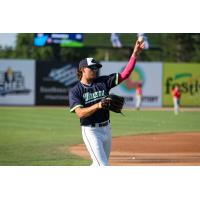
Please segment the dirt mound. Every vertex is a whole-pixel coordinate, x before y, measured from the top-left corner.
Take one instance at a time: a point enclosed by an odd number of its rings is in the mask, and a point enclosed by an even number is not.
[[[110,165],[114,166],[143,165],[166,165],[164,166],[173,165],[177,165],[181,166],[184,165],[189,166],[200,165],[200,133],[170,133],[168,134],[157,134],[145,135],[133,136],[119,137],[113,138],[112,143],[112,149],[110,157]],[[85,158],[90,159],[90,157],[86,149],[84,143],[79,145],[70,147],[70,151],[74,154],[81,156]]]

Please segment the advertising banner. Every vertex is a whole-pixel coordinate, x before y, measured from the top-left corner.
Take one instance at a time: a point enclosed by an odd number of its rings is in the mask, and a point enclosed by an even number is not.
[[[164,66],[163,88],[163,102],[164,106],[171,106],[173,105],[172,94],[172,90],[175,85],[179,85],[181,92],[181,97],[180,104],[183,106],[200,106],[200,63],[170,63],[165,63]]]
[[[37,62],[36,75],[37,73],[36,80],[36,104],[39,105],[66,105],[66,107],[69,103],[69,99],[68,94],[70,88],[74,86],[77,82],[76,71],[76,66],[72,64],[69,64],[57,62],[44,62],[39,61]]]
[[[0,105],[34,105],[35,103],[35,61],[33,60],[26,60],[4,59],[0,59]]]
[[[161,107],[162,105],[162,63],[160,62],[137,62],[134,70],[128,79],[127,79],[119,85],[111,90],[110,93],[112,93],[125,97],[126,102],[125,107],[134,107],[136,102],[136,88],[138,84],[142,84],[142,102],[141,106],[144,107]],[[103,65],[102,69],[101,67],[100,75],[108,75],[114,73],[120,73],[124,69],[127,64],[127,62],[101,62]]]

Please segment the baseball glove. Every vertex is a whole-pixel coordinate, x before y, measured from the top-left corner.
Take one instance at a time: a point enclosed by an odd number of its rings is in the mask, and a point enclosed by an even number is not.
[[[101,100],[102,108],[107,109],[114,112],[119,113],[123,113],[121,112],[124,104],[124,97],[119,96],[114,94],[111,94],[105,97]]]

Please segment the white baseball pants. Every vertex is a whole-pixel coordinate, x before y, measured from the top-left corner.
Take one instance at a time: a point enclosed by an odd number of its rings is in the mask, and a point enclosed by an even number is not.
[[[93,161],[92,167],[93,166],[108,166],[109,164],[109,157],[111,149],[112,142],[112,138],[111,133],[110,124],[106,125],[108,126],[101,127],[95,126],[97,127],[85,126],[81,126],[83,139],[87,149],[88,150]]]
[[[178,98],[174,97],[173,96],[174,109],[174,113],[177,115],[179,112],[180,100]]]

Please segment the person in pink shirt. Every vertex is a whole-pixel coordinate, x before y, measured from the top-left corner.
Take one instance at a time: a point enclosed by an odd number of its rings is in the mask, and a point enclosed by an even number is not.
[[[176,116],[179,112],[180,106],[180,104],[181,92],[179,86],[175,86],[173,90],[172,91],[173,100],[174,108],[174,112]]]
[[[142,84],[138,84],[136,90],[136,109],[139,110],[140,110],[141,106],[142,98]]]

